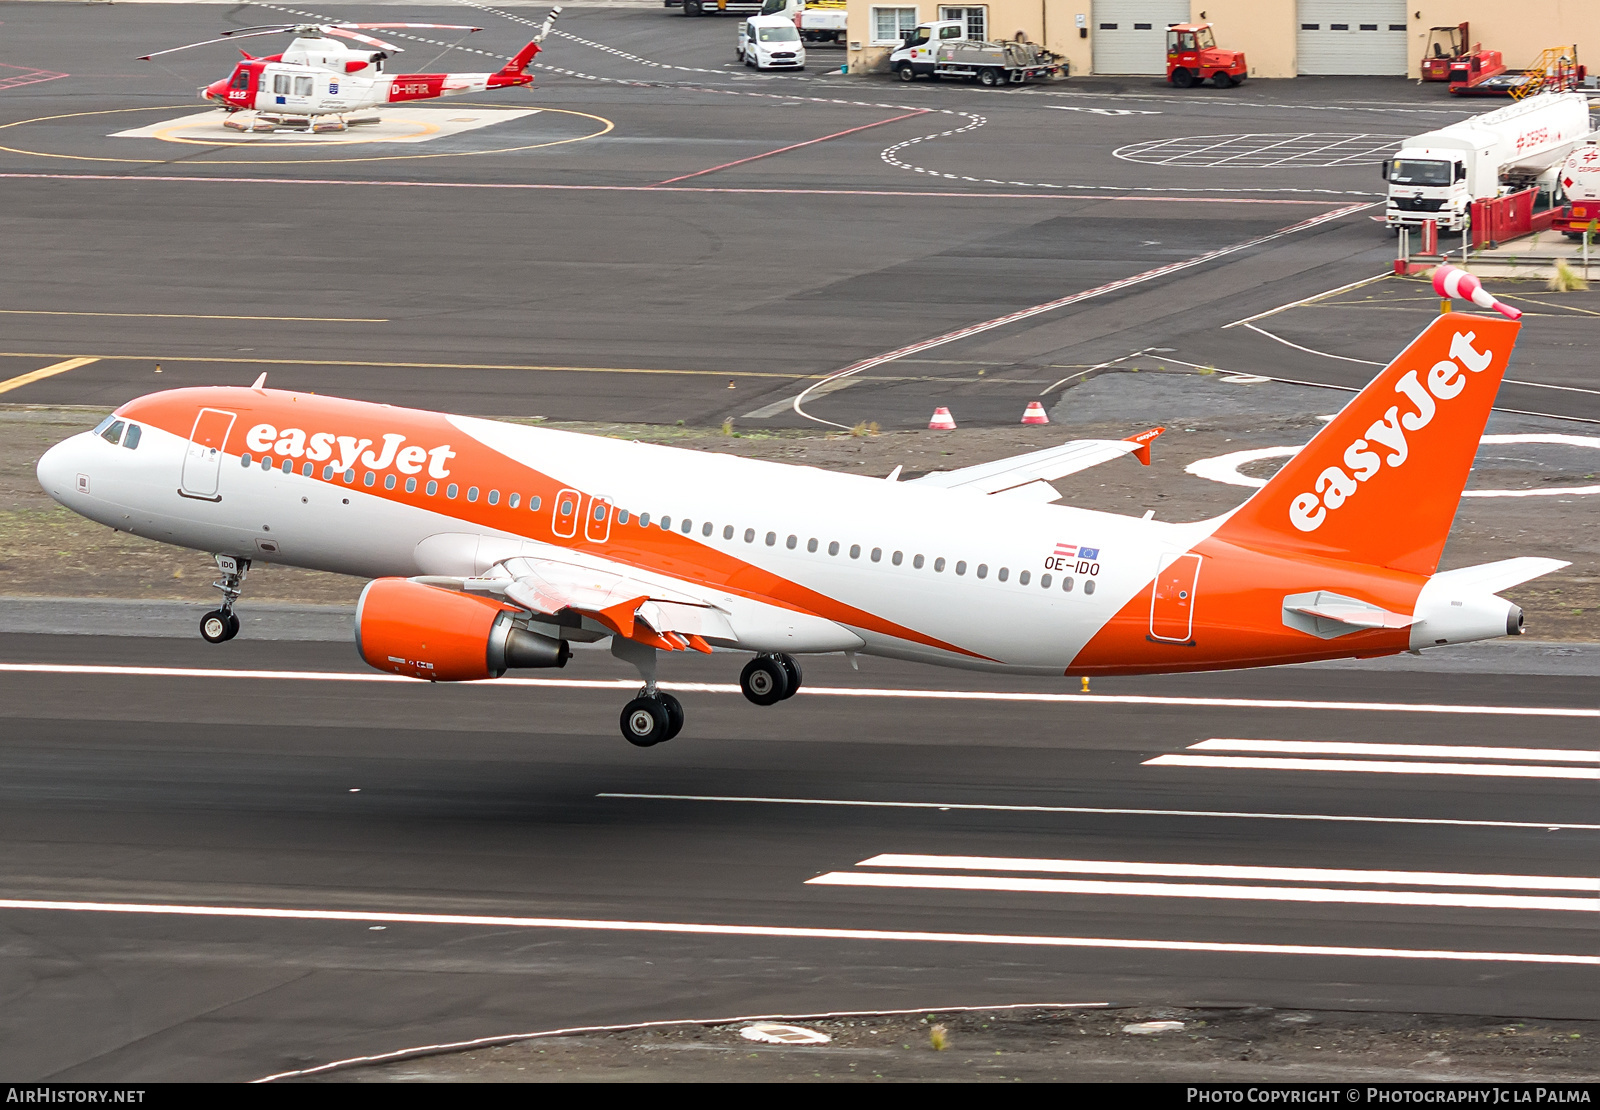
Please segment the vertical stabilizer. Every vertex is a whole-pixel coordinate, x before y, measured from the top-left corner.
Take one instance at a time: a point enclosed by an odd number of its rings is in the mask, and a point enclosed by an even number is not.
[[[1520,326],[1517,322],[1451,312],[1436,319],[1250,500],[1224,522],[1215,536],[1245,546],[1273,548],[1366,563],[1424,575],[1435,571]]]

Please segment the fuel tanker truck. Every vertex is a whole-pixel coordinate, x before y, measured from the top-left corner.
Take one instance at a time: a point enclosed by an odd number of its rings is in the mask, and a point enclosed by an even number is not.
[[[1406,140],[1401,149],[1382,166],[1388,189],[1385,221],[1392,230],[1436,219],[1440,231],[1462,232],[1470,227],[1472,203],[1535,186],[1555,197],[1559,196],[1561,167],[1571,152],[1591,135],[1587,97],[1580,92],[1538,94],[1488,113]]]

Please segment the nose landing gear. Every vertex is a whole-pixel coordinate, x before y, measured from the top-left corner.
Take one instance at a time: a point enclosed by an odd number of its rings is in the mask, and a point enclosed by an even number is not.
[[[225,642],[235,637],[240,629],[240,622],[232,608],[242,592],[242,585],[250,566],[250,560],[217,554],[215,558],[220,578],[212,584],[223,594],[224,599],[219,609],[208,612],[201,619],[200,632],[203,639],[214,644]]]

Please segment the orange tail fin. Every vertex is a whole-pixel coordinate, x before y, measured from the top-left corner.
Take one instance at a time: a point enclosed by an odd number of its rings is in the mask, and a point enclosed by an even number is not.
[[[1249,546],[1283,549],[1371,564],[1426,575],[1436,568],[1520,326],[1515,322],[1452,312],[1436,319],[1253,497],[1227,519],[1215,535],[1220,539]]]

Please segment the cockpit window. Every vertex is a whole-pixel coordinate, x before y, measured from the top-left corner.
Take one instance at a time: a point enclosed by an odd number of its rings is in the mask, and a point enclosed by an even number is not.
[[[128,424],[122,444],[125,448],[132,450],[138,447],[142,433],[142,427],[136,424]]]
[[[114,414],[105,417],[97,424],[93,430],[94,434],[99,435],[103,434],[117,419]]]
[[[120,420],[116,420],[110,426],[100,433],[105,440],[112,444],[116,444],[120,441],[124,428],[124,422]]]
[[[236,90],[243,90],[248,88],[249,82],[249,71],[241,67],[235,74],[231,87]]]

